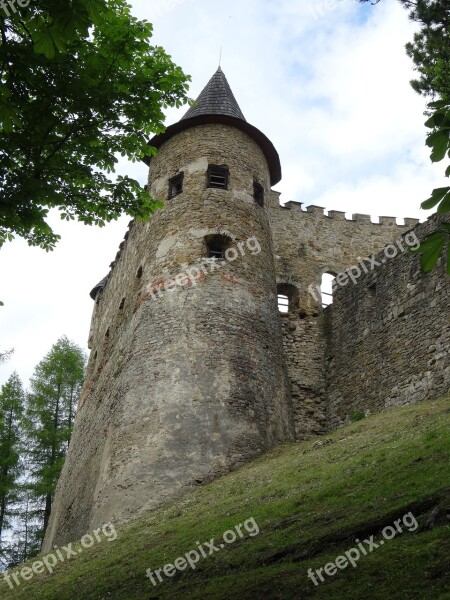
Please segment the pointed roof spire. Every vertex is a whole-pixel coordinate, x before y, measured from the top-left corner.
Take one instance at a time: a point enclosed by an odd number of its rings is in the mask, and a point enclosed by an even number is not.
[[[157,149],[174,136],[188,129],[202,125],[213,124],[220,124],[233,127],[245,133],[257,143],[264,153],[269,167],[272,185],[277,184],[281,179],[281,166],[279,156],[271,141],[258,129],[247,122],[235,98],[227,80],[220,66],[201,93],[195,106],[191,107],[181,120],[168,127],[164,132],[154,136],[149,141],[149,145]],[[150,165],[150,157],[144,157],[144,162]]]
[[[191,107],[181,120],[183,120],[195,117],[209,115],[219,115],[232,117],[246,121],[246,120],[237,102],[225,75],[220,66],[203,90],[198,98],[195,106]]]

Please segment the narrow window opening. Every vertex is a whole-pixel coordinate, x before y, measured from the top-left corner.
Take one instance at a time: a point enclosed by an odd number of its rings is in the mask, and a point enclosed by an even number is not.
[[[289,310],[289,297],[281,294],[278,294],[278,308],[280,313],[284,314],[288,314]]]
[[[123,298],[120,304],[119,309],[119,310],[123,310],[125,305],[126,300],[127,299]]]
[[[264,207],[264,189],[262,185],[256,180],[254,180],[254,198],[256,202],[259,206]]]
[[[169,180],[169,199],[171,199],[180,194],[183,192],[184,173],[180,173],[174,177]]]
[[[108,339],[110,336],[110,329],[108,328],[106,332],[105,337]]]
[[[333,286],[336,275],[332,273],[328,272],[322,275],[321,285],[321,289],[322,307],[325,308],[333,303]]]
[[[286,283],[282,283],[277,286],[278,309],[280,314],[285,315],[289,314],[289,313],[293,314],[298,307],[300,298],[298,289],[295,285]]]
[[[210,165],[208,169],[207,180],[207,184],[209,188],[214,188],[228,190],[229,168],[225,166],[220,166]]]
[[[141,267],[140,266],[137,272],[136,277],[137,279],[141,279],[143,275],[143,268]]]

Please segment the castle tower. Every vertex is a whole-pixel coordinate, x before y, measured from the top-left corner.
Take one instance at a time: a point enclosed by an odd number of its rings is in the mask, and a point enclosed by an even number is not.
[[[226,472],[280,442],[293,438],[293,418],[277,302],[273,245],[267,206],[272,186],[282,178],[278,153],[265,135],[246,121],[220,67],[199,97],[197,104],[177,123],[149,142],[159,150],[150,161],[149,188],[152,195],[166,204],[146,223],[132,223],[108,277],[92,290],[95,305],[90,334],[91,356],[71,444],[58,486],[44,549],[73,540],[108,521],[132,518],[182,491],[186,486],[204,483]]]

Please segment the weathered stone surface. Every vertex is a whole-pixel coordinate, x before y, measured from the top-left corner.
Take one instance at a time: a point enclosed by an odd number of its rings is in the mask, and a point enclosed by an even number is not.
[[[380,266],[359,278],[356,284],[336,290],[333,305],[325,310],[326,322],[327,407],[329,427],[336,427],[348,422],[351,411],[374,412],[437,397],[446,394],[450,388],[450,287],[444,264],[425,275],[421,270],[417,255],[399,250],[395,258],[389,258],[383,250],[375,257]],[[434,217],[427,222],[416,227],[414,232],[420,240],[439,227],[441,219]],[[388,255],[394,255],[393,250],[388,248]]]
[[[284,208],[280,206],[278,193],[271,192],[270,217],[274,239],[277,285],[288,284],[298,289],[299,300],[287,316],[281,316],[284,338],[284,346],[291,385],[296,435],[300,439],[306,439],[312,435],[324,433],[329,428],[325,375],[326,368],[324,326],[320,294],[321,276],[327,272],[338,274],[353,265],[357,265],[361,257],[366,257],[376,252],[387,243],[399,240],[410,229],[411,225],[397,225],[395,219],[385,217],[378,223],[373,223],[367,215],[353,215],[354,220],[345,220],[345,213],[330,211],[327,216],[317,207],[308,207],[307,211],[301,211],[301,203],[288,202]]]
[[[125,520],[155,506],[194,482],[205,482],[247,461],[275,444],[293,438],[292,410],[276,296],[276,281],[270,225],[267,210],[257,205],[253,197],[253,178],[261,182],[269,196],[269,175],[266,159],[256,143],[240,130],[221,125],[204,125],[182,132],[167,142],[151,162],[149,186],[155,196],[167,198],[169,178],[184,171],[184,192],[173,198],[146,224],[133,224],[123,248],[96,303],[90,334],[91,356],[72,441],[59,485],[45,548],[73,539],[109,520]],[[231,246],[243,249],[238,258],[193,282],[152,296],[147,289],[158,290],[158,285],[200,263],[206,252],[205,236],[222,233],[232,239]],[[230,170],[229,191],[206,188],[207,164],[227,164]]]
[[[303,210],[300,201],[279,205],[279,195],[270,188],[278,158],[253,128],[249,133],[229,122],[195,124],[164,138],[157,155],[151,159],[148,186],[153,196],[166,202],[148,223],[131,223],[107,278],[92,291],[95,303],[89,336],[91,356],[67,459],[58,486],[43,551],[76,539],[107,521],[129,520],[196,484],[204,483],[244,463],[279,442],[321,434],[348,421],[351,411],[372,412],[437,396],[450,388],[450,362],[449,279],[442,266],[425,276],[420,270],[417,256],[401,250],[412,227],[421,239],[440,225],[437,218],[419,226],[413,218],[400,225],[390,216],[373,223],[368,215],[356,214],[349,221],[342,212],[310,206]],[[217,265],[206,258],[209,236],[222,236],[235,250],[235,259]],[[339,276],[333,305],[322,311],[320,292],[321,277],[326,271]],[[207,188],[208,165],[228,165],[229,190]],[[168,200],[170,178],[184,172],[183,192]],[[278,313],[277,292],[290,298],[289,314]],[[254,179],[264,187],[264,208],[255,201]],[[360,259],[378,252],[374,262],[366,260],[362,268]]]

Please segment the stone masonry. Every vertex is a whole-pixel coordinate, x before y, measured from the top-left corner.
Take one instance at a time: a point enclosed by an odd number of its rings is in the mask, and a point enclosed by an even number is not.
[[[373,223],[368,215],[355,214],[351,220],[342,213],[291,202],[282,207],[272,187],[282,178],[278,154],[269,139],[246,121],[220,68],[183,119],[149,142],[159,150],[149,162],[148,190],[165,204],[148,222],[131,223],[107,277],[90,292],[95,302],[89,336],[90,358],[69,451],[58,486],[43,550],[75,540],[110,520],[118,522],[131,519],[177,495],[190,486],[204,484],[282,442],[309,438],[345,423],[353,411],[370,412],[438,396],[450,388],[449,345],[449,279],[443,265],[425,276],[420,270],[417,256],[404,251],[334,293],[334,304],[323,311],[320,286],[323,273],[339,274],[371,254],[383,255],[386,244],[401,241],[414,228],[420,238],[439,227],[440,221],[433,218],[423,225],[410,218],[401,226],[390,216]],[[285,295],[290,302],[287,314],[280,313],[276,296]]]
[[[443,258],[437,268],[425,274],[421,270],[417,255],[400,251],[395,258],[387,258],[395,252],[389,247],[376,255],[378,267],[360,277],[356,285],[337,289],[333,305],[325,310],[326,333],[327,417],[328,426],[334,428],[346,423],[354,412],[366,414],[434,398],[447,393],[450,388],[450,288]],[[413,230],[419,240],[439,229],[442,220],[434,217]]]

